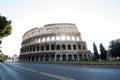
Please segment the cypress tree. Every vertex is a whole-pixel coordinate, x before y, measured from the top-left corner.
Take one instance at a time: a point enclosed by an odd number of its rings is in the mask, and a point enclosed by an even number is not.
[[[94,42],[93,45],[94,57],[95,60],[99,60],[99,56],[96,44]]]
[[[102,42],[99,47],[100,47],[100,54],[101,52],[100,56],[101,60],[107,60],[107,52],[102,44]]]

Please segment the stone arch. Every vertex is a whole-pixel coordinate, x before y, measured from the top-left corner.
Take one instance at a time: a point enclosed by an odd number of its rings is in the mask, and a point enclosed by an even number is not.
[[[86,53],[85,55],[84,53],[84,60],[88,60],[87,57]]]
[[[84,44],[83,46],[83,50],[86,50],[86,48]]]
[[[79,60],[82,60],[83,59],[82,54],[79,54]]]
[[[41,41],[40,37],[38,40],[38,43],[42,42]]]
[[[51,39],[53,41],[55,41],[55,36],[52,36]]]
[[[77,49],[75,43],[73,46],[73,50],[76,50]]]
[[[35,45],[33,48],[33,51],[37,50],[36,49]]]
[[[43,47],[42,45],[41,50],[44,51],[44,46]]]
[[[24,61],[26,61],[26,56],[24,56]]]
[[[51,46],[51,50],[55,50],[55,45],[53,43]]]
[[[77,35],[77,41],[80,41],[80,39]]]
[[[62,46],[62,50],[66,50],[66,46],[63,44]]]
[[[64,61],[68,60],[67,59],[65,54],[62,55],[62,60]]]
[[[27,56],[27,61],[29,61],[29,56]]]
[[[71,40],[70,36],[67,36],[67,39],[68,41]]]
[[[36,37],[35,39],[35,43],[38,43],[38,39]]]
[[[42,42],[45,42],[46,40],[44,36],[42,39]]]
[[[78,44],[78,49],[81,50],[81,46],[82,45]]]
[[[73,35],[72,37],[72,41],[75,41],[75,37]]]
[[[37,54],[36,59],[36,61],[39,61],[39,56]]]
[[[23,61],[25,61],[25,57],[23,55]]]
[[[46,48],[46,50],[49,50],[49,45],[47,45]]]
[[[55,55],[51,55],[51,61],[55,60]]]
[[[29,56],[27,56],[27,61],[29,61]]]
[[[45,55],[45,61],[49,61],[49,55]]]
[[[71,45],[68,45],[68,50],[71,50]]]
[[[32,44],[32,39],[30,39],[30,44]]]
[[[32,47],[30,47],[30,52],[32,52]]]
[[[57,55],[56,60],[60,61],[58,60],[60,60],[60,55]]]
[[[35,58],[33,57],[35,56],[32,56],[32,60],[33,62]]]
[[[90,53],[88,56],[88,60],[92,59],[91,58]]]
[[[28,45],[30,45],[30,40],[28,40]]]
[[[25,50],[26,49],[22,48],[22,52],[25,52]]]
[[[50,36],[49,38],[48,36],[46,41],[50,41]]]
[[[76,54],[74,54],[74,60],[78,60],[78,58]]]
[[[29,52],[29,46],[27,49],[27,52]]]
[[[40,57],[40,61],[43,61],[44,57],[42,54]]]
[[[72,61],[73,59],[72,60],[72,55],[70,53],[68,56],[68,61]]]
[[[29,61],[31,61],[31,56],[29,56]]]
[[[60,36],[56,36],[56,40],[59,41],[60,41]]]
[[[57,45],[56,48],[58,50],[60,50],[60,45]]]
[[[67,39],[66,38],[65,36],[61,36],[61,40],[63,41]]]
[[[27,61],[27,55],[25,58],[25,61]]]
[[[37,47],[37,51],[39,51],[39,44]]]

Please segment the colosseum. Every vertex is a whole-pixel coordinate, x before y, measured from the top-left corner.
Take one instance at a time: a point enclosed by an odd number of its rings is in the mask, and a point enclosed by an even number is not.
[[[28,31],[23,35],[22,40],[19,59],[21,61],[53,61],[71,61],[90,60],[91,58],[91,54],[89,50],[87,48],[86,42],[82,40],[81,35],[77,28],[75,24],[69,23],[58,23],[54,24],[50,24],[44,25],[44,27],[37,28],[37,27],[32,29]]]

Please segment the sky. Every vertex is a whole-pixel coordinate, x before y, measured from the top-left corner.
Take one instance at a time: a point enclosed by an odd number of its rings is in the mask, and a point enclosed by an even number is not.
[[[99,51],[99,46],[101,42],[105,48],[108,49],[109,43],[112,40],[119,39],[120,37],[120,0],[0,0],[0,14],[3,16],[7,17],[7,19],[12,21],[11,26],[12,24],[12,33],[10,36],[3,38],[2,45],[2,52],[7,55],[11,56],[15,54],[19,55],[20,53],[20,51],[22,39],[23,34],[29,30],[36,27],[42,27],[46,24],[55,23],[75,23],[80,33],[83,40],[86,41],[88,49],[92,52],[93,52],[93,43],[94,41],[97,46],[97,47]]]

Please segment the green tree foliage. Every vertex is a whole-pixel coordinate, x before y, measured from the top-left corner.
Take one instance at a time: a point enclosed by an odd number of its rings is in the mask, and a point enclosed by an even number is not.
[[[100,47],[100,51],[101,55],[100,56],[101,60],[107,60],[107,52],[102,44],[102,42],[99,47]]]
[[[114,58],[119,57],[120,57],[120,39],[116,39],[118,40],[112,40],[109,45],[109,54],[113,55],[112,56],[112,57],[116,57]]]
[[[8,58],[8,56],[3,54],[0,54],[0,60],[7,60]]]
[[[0,53],[0,60],[3,59],[3,54]]]
[[[8,56],[3,54],[0,48],[0,60],[7,60],[8,58]]]
[[[94,43],[93,42],[93,46],[94,56],[94,60],[99,60],[99,56],[96,44]]]
[[[0,38],[6,37],[6,36],[10,35],[12,30],[11,21],[7,20],[7,18],[3,16],[0,15]]]
[[[11,22],[12,21],[7,20],[7,18],[3,16],[0,15],[0,45],[2,42],[2,38],[5,37],[6,37],[11,34],[12,29]],[[6,60],[7,58],[7,56],[3,54],[2,53],[1,48],[0,51],[1,54],[0,55],[0,60]]]

